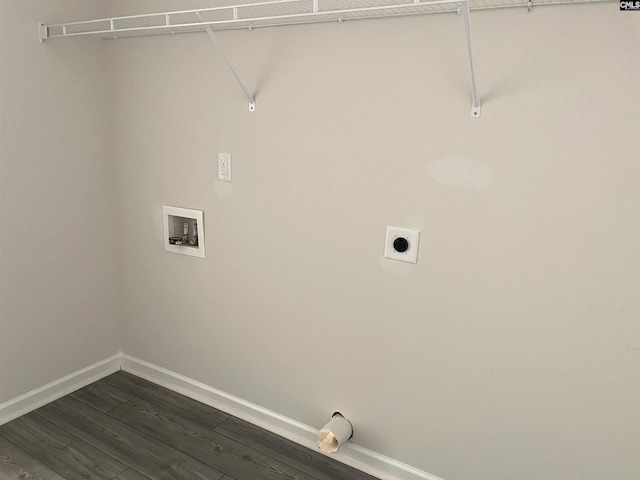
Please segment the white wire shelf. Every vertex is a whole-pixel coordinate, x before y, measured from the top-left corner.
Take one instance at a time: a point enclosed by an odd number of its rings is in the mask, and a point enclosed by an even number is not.
[[[40,31],[41,41],[57,38],[81,36],[93,36],[103,38],[120,38],[164,34],[173,34],[206,31],[205,25],[212,30],[249,29],[274,26],[323,22],[339,22],[361,19],[429,14],[458,11],[461,0],[272,0],[264,2],[200,9],[107,18],[52,25],[41,24]],[[469,0],[470,10],[476,10],[519,7],[531,9],[541,5],[608,2],[613,0]]]
[[[519,7],[530,11],[540,5],[611,2],[616,0],[379,0],[270,0],[260,2],[200,9],[107,18],[54,25],[39,24],[40,42],[63,37],[90,36],[115,39],[128,37],[196,32],[206,32],[218,49],[248,100],[250,113],[256,110],[256,100],[241,80],[224,51],[214,31],[324,22],[342,22],[351,20],[453,12],[460,13],[463,19],[466,44],[471,77],[471,117],[480,117],[482,107],[477,91],[473,62],[469,14],[470,10],[476,10]]]

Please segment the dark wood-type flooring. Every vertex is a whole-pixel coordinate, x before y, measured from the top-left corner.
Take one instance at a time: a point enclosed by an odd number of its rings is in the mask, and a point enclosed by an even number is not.
[[[125,372],[120,371],[0,427],[0,480],[254,480],[375,480],[373,477],[225,413]]]

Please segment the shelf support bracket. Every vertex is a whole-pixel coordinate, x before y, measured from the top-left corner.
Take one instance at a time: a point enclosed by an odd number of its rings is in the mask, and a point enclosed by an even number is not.
[[[254,113],[256,107],[255,100],[249,92],[237,74],[235,70],[229,60],[221,44],[209,25],[207,24],[202,24],[208,34],[210,38],[215,45],[218,50],[225,61],[227,65],[230,70],[249,101],[249,111]],[[196,16],[200,22],[203,22],[202,15],[198,12],[196,12]]]
[[[39,23],[39,37],[40,43],[44,43],[45,41],[49,39],[49,34],[48,27],[43,23]]]
[[[461,11],[464,23],[466,43],[471,76],[472,98],[471,117],[476,118],[480,117],[482,106],[477,94],[475,75],[473,63],[471,43],[470,20],[469,2],[466,0],[461,3]]]

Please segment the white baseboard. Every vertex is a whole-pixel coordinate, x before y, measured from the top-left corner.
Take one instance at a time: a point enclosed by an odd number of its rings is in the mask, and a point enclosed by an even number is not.
[[[15,398],[4,403],[0,404],[0,425],[4,424],[61,397],[90,384],[121,369],[121,355],[118,354],[96,363]]]
[[[0,425],[10,421],[121,369],[228,413],[320,453],[316,446],[318,430],[289,418],[171,371],[125,354],[117,354],[4,403],[0,405]],[[334,459],[383,480],[443,480],[438,477],[347,441],[335,454],[327,455]]]
[[[230,414],[319,452],[317,445],[318,430],[284,416],[171,371],[125,354],[120,357],[123,370]],[[339,451],[328,456],[383,480],[443,480],[438,477],[362,447],[348,441]]]

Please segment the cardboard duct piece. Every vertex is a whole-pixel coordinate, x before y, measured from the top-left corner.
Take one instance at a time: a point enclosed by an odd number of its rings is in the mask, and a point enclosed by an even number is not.
[[[347,441],[353,436],[353,429],[352,425],[343,415],[336,411],[333,415],[331,420],[319,431],[318,438],[318,446],[321,451],[325,453],[334,453]]]

